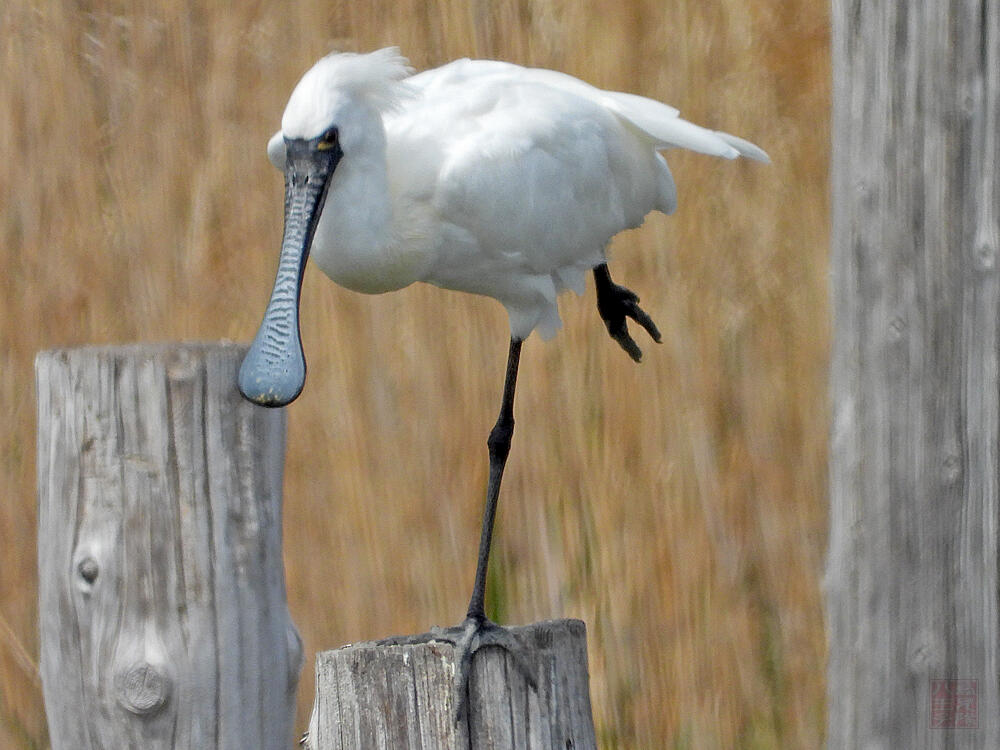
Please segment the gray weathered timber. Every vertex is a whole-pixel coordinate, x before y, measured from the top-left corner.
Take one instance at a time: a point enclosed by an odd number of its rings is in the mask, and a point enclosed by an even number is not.
[[[902,748],[1000,748],[1000,664],[998,660],[998,525],[1000,474],[1000,274],[1000,150],[1000,8],[994,3],[941,0],[913,3],[884,0],[834,0],[833,255],[834,350],[832,367],[831,522],[826,582],[829,630],[828,747],[891,750]],[[932,703],[932,680],[975,680],[976,715],[947,689]],[[936,728],[975,719],[978,728]]]
[[[539,689],[532,690],[505,651],[491,645],[476,652],[470,679],[470,721],[455,724],[454,656],[452,643],[435,640],[433,633],[405,639],[407,643],[373,642],[350,645],[316,655],[316,697],[309,731],[308,748],[318,750],[596,750],[589,692],[585,624],[578,620],[558,620],[511,628],[514,634],[526,648],[529,661],[535,666]]]
[[[251,406],[236,391],[236,374],[245,346],[205,344],[91,348],[46,352],[37,356],[40,611],[42,681],[53,750],[139,749],[284,750],[291,745],[294,698],[302,657],[301,643],[287,610],[281,549],[281,498],[285,428],[284,412]]]

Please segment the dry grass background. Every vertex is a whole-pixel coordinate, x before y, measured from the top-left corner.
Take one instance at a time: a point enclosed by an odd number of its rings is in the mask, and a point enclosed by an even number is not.
[[[638,367],[606,336],[592,297],[563,299],[564,331],[549,345],[532,338],[525,346],[517,404],[518,426],[501,502],[490,607],[506,623],[573,615],[588,623],[595,721],[603,748],[816,748],[823,736],[825,645],[819,583],[825,542],[827,305],[828,17],[822,0],[601,0],[588,4],[551,0],[452,0],[91,3],[6,1],[0,8],[0,241],[3,251],[0,406],[4,425],[0,439],[0,747],[22,749],[48,746],[37,674],[33,358],[38,349],[87,343],[252,337],[270,289],[281,231],[281,176],[267,164],[262,150],[300,73],[328,49],[364,50],[395,43],[421,68],[468,54],[561,69],[598,85],[662,98],[696,122],[753,139],[773,154],[772,167],[671,154],[682,202],[674,218],[656,217],[614,242],[612,272],[637,292],[665,335]],[[286,561],[290,601],[308,650],[298,707],[301,726],[312,702],[311,660],[315,649],[457,621],[463,615],[472,575],[486,472],[485,438],[496,415],[506,348],[506,317],[498,303],[423,287],[371,299],[339,289],[310,269],[304,291],[304,338],[312,372],[303,397],[291,407],[286,486]]]

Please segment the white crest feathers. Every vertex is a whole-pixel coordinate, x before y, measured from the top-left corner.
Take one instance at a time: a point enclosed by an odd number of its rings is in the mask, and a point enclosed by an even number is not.
[[[327,86],[360,96],[381,111],[391,110],[397,107],[401,99],[409,94],[406,86],[399,83],[415,72],[407,58],[402,55],[398,47],[392,46],[369,53],[331,53],[316,63],[313,70],[322,69],[322,76]]]
[[[345,53],[333,53],[321,59],[303,75],[293,91],[282,118],[282,130],[287,138],[316,137],[336,122],[344,113],[341,109],[349,99],[364,104],[378,112],[394,111],[401,106],[403,100],[412,96],[410,86],[403,80],[412,74],[412,68],[396,47],[390,47],[367,54]]]

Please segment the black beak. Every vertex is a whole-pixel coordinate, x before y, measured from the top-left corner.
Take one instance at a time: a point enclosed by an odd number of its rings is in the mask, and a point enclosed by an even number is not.
[[[241,366],[238,381],[239,389],[245,398],[261,406],[278,407],[288,404],[298,396],[304,386],[306,367],[299,326],[299,304],[303,274],[320,214],[323,208],[331,177],[342,155],[338,144],[317,140],[285,139],[286,150],[284,231],[277,273],[271,297],[258,332]]]

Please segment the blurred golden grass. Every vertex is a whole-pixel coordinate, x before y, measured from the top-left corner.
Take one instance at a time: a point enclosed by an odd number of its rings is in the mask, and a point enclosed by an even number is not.
[[[636,367],[604,333],[592,297],[563,299],[564,330],[550,345],[528,340],[522,360],[514,444],[501,501],[490,606],[507,623],[573,615],[588,622],[595,721],[603,748],[815,748],[823,736],[825,645],[819,583],[825,539],[828,313],[826,271],[829,71],[827,6],[818,0],[647,1],[471,0],[267,3],[42,3],[8,0],[0,9],[0,234],[5,262],[0,357],[3,414],[0,533],[0,747],[41,748],[48,744],[36,673],[33,358],[38,349],[86,343],[252,337],[269,292],[281,229],[281,176],[268,165],[262,150],[300,73],[330,47],[360,51],[397,43],[420,69],[459,56],[493,57],[564,70],[597,85],[661,98],[696,122],[750,138],[772,153],[772,167],[671,153],[682,202],[675,217],[656,217],[613,243],[613,274],[640,294],[665,336]],[[311,375],[304,395],[291,409],[286,480],[286,562],[290,601],[308,650],[300,693],[299,724],[312,702],[311,662],[314,650],[459,620],[471,584],[486,468],[485,439],[497,409],[507,337],[506,316],[497,303],[423,287],[371,299],[345,292],[310,270],[304,291],[303,324]]]

